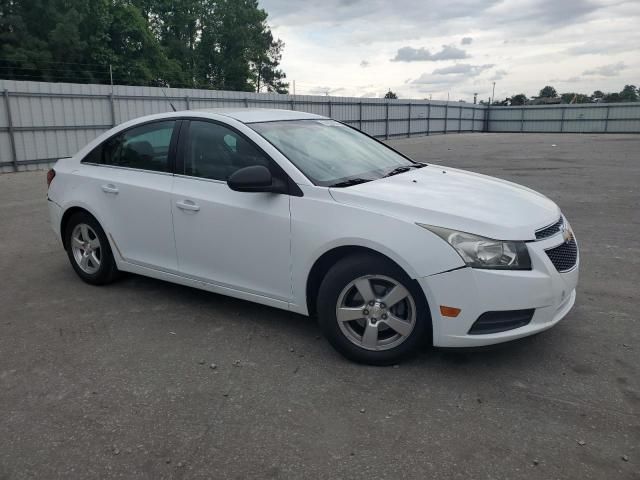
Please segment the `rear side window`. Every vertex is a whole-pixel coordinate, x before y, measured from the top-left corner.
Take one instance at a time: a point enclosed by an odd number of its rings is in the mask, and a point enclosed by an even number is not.
[[[107,140],[84,158],[83,162],[132,168],[153,171],[166,172],[170,171],[169,160],[169,149],[175,121],[168,121],[156,122],[129,129]]]

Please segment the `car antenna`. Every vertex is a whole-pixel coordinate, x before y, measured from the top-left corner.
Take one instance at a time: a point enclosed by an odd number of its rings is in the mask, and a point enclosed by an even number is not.
[[[174,112],[176,112],[176,108],[175,107],[172,103],[167,96],[165,91],[163,87],[161,87],[161,89],[165,98],[167,100],[173,111]]]

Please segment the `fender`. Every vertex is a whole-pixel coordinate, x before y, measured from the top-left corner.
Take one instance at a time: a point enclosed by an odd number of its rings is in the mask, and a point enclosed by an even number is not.
[[[291,310],[307,314],[306,286],[311,270],[318,259],[327,252],[338,247],[352,246],[368,248],[386,256],[402,267],[410,277],[414,279],[465,266],[463,260],[448,244],[431,232],[408,221],[371,211],[358,206],[340,204],[333,199],[327,190],[302,187],[304,197],[291,197],[292,306]],[[317,218],[328,219],[322,223],[318,222]],[[393,250],[386,245],[394,245]],[[305,259],[303,263],[296,259]]]

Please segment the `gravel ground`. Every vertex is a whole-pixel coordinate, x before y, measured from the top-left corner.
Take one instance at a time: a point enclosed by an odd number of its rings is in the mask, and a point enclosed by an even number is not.
[[[473,170],[515,181],[545,193],[559,203],[570,220],[581,245],[582,263],[577,305],[561,324],[538,336],[496,348],[473,352],[427,349],[416,358],[393,368],[369,367],[348,363],[330,348],[313,320],[238,300],[132,275],[102,289],[84,284],[75,275],[48,225],[44,171],[0,175],[0,479],[53,478],[281,478],[640,479],[640,336],[638,326],[640,291],[640,136],[604,135],[468,134],[394,140],[389,142],[414,158]]]

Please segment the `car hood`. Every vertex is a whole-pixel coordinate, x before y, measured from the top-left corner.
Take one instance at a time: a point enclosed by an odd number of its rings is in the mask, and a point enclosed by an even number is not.
[[[433,165],[408,172],[345,188],[331,188],[330,193],[337,202],[371,210],[408,221],[458,230],[500,240],[535,240],[535,231],[558,220],[561,212],[556,204],[544,196],[528,188],[503,180],[471,172]]]

